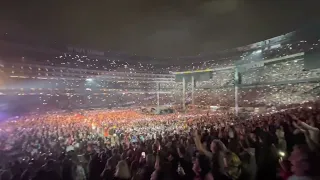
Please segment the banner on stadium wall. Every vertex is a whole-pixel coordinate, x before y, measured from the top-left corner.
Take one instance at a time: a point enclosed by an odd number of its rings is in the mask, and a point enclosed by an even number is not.
[[[307,52],[305,53],[304,62],[304,68],[307,70],[319,69],[320,67],[320,63],[319,58],[320,60],[320,53],[316,52],[315,52],[309,51],[311,52]]]
[[[272,45],[279,44],[287,40],[288,40],[295,35],[296,32],[291,32],[286,34],[285,34],[271,38],[266,40],[251,44],[245,46],[239,47],[236,48],[237,51],[247,51],[255,49],[262,48],[262,47]]]
[[[254,69],[257,68],[262,67],[264,66],[264,62],[254,62],[246,64],[241,64],[236,66],[237,68],[237,70],[239,73],[244,72],[250,69]]]
[[[179,74],[187,74],[198,73],[207,72],[211,72],[214,70],[210,69],[206,69],[205,70],[201,70],[189,71],[179,72],[175,72],[171,73],[176,75]]]
[[[90,49],[80,48],[69,46],[68,45],[67,50],[68,52],[73,53],[77,53],[85,55],[103,56],[106,54],[104,52]]]

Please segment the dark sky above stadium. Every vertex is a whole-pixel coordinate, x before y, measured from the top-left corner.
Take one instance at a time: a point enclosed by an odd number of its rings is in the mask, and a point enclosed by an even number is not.
[[[94,0],[88,1],[57,0],[53,1],[39,0],[27,0],[23,1],[3,0],[0,9],[0,33],[7,32],[21,34],[29,37],[40,37],[40,40],[61,42],[99,50],[110,50],[133,53],[134,54],[160,57],[193,56],[200,53],[213,52],[219,50],[248,44],[288,32],[315,22],[320,16],[317,0]]]

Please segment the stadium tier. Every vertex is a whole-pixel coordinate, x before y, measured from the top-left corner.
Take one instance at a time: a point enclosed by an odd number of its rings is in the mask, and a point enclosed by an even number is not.
[[[213,106],[225,106],[232,107],[236,104],[241,107],[274,106],[287,105],[316,100],[319,96],[319,84],[320,78],[318,68],[315,63],[313,69],[305,65],[318,61],[316,56],[319,52],[319,34],[315,33],[311,34],[306,30],[301,30],[250,45],[207,55],[176,59],[174,65],[164,63],[158,59],[156,63],[152,57],[148,63],[146,57],[131,56],[119,53],[103,52],[87,49],[71,47],[59,48],[47,48],[3,41],[0,42],[0,67],[1,79],[0,93],[1,103],[0,107],[2,111],[13,111],[17,109],[28,111],[38,109],[44,111],[58,109],[99,108],[130,107],[165,105],[178,105],[189,104]],[[193,82],[186,82],[184,88],[182,82],[176,78],[186,77],[198,72],[209,73],[210,79]]]

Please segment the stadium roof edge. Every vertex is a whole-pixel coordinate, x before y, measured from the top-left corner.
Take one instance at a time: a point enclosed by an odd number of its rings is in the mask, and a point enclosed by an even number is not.
[[[172,72],[171,74],[177,75],[178,74],[183,74],[198,73],[203,72],[218,71],[223,70],[232,69],[236,67],[236,65],[232,65],[232,66],[223,67],[219,68],[208,69],[204,70],[189,71],[181,72]],[[286,59],[297,57],[303,56],[305,54],[304,52],[300,52],[300,53],[293,54],[277,58],[270,59],[261,61],[261,62],[266,63],[274,62],[279,61]],[[251,63],[246,63],[248,64],[255,63],[257,62],[249,62]]]

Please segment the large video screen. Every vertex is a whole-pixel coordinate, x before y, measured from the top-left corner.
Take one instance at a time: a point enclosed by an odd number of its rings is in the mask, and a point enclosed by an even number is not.
[[[212,79],[212,71],[208,72],[198,72],[182,74],[176,74],[175,79],[176,82],[181,82],[183,81],[183,77],[185,78],[185,82],[187,83],[192,81],[192,76],[193,76],[195,81],[210,81],[208,80]]]

